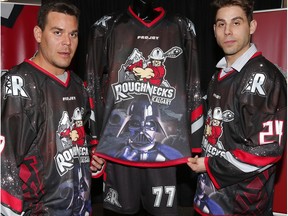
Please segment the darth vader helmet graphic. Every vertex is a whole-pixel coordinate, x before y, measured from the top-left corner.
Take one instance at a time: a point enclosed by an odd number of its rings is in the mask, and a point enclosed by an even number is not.
[[[138,100],[140,101],[135,101],[131,103],[127,110],[127,117],[122,126],[118,134],[125,132],[129,132],[130,133],[128,144],[134,149],[142,151],[147,151],[153,148],[155,144],[156,140],[156,133],[162,133],[166,138],[166,134],[161,124],[160,119],[160,115],[159,111],[158,106],[152,104],[147,100]]]

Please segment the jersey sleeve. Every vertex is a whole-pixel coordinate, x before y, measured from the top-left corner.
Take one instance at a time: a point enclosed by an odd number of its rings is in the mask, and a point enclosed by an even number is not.
[[[243,86],[240,88],[241,92],[239,99],[239,107],[241,119],[235,123],[234,128],[239,134],[236,136],[231,136],[231,141],[234,148],[226,152],[224,158],[216,157],[205,158],[207,172],[214,184],[219,189],[240,182],[253,176],[275,165],[281,158],[287,139],[286,129],[287,119],[287,82],[279,71],[275,72],[274,67],[269,67],[269,75],[265,71],[252,74],[248,79],[253,80],[263,84],[256,85],[256,89],[252,89],[248,86]],[[252,90],[256,94],[250,94]]]
[[[192,154],[197,154],[201,152],[201,143],[204,129],[203,104],[200,81],[200,73],[198,59],[198,54],[196,42],[196,33],[194,25],[192,21],[184,17],[185,23],[185,28],[184,26],[185,32],[185,39],[184,46],[186,55],[187,67],[187,80],[186,84],[187,88],[187,100],[188,108],[187,106],[188,115],[190,118],[190,124],[189,126],[191,134],[190,140],[191,146]]]
[[[37,108],[34,103],[33,99],[33,95],[30,94],[27,86],[33,86],[29,80],[19,75],[10,75],[9,71],[8,73],[1,77],[1,211],[5,212],[5,215],[20,215],[22,211],[22,196],[21,181],[19,178],[19,166],[24,157],[25,152],[28,150],[36,136],[36,129],[35,125],[40,122],[36,120],[35,111]]]
[[[111,19],[113,15],[105,15],[97,21],[92,26],[90,30],[88,39],[87,48],[86,64],[85,81],[89,98],[91,113],[89,122],[90,140],[90,145],[92,148],[92,154],[96,154],[96,148],[99,141],[103,122],[105,104],[104,106],[105,83],[107,80],[108,75],[106,70],[107,64],[107,31],[109,30],[109,26],[107,25],[107,21]],[[106,163],[102,168],[102,169],[92,173],[92,177],[95,178],[101,177],[106,167]]]
[[[92,139],[92,144],[97,144],[99,139],[103,118],[102,114],[104,113],[103,102],[104,104],[103,98],[104,90],[102,89],[102,85],[104,81],[105,71],[105,65],[106,59],[105,61],[106,51],[105,47],[106,31],[105,26],[101,26],[102,20],[104,21],[108,17],[104,16],[91,27],[90,31],[87,45],[87,49],[86,70],[85,79],[87,83],[87,87],[90,103],[92,114],[90,120],[90,127]]]

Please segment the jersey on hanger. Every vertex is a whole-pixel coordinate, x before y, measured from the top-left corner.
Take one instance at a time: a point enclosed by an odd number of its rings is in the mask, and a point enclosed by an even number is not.
[[[200,151],[201,133],[203,124],[200,85],[194,24],[191,21],[180,16],[170,16],[161,8],[156,9],[160,15],[149,24],[137,17],[129,7],[128,13],[113,14],[105,16],[96,22],[92,28],[88,44],[87,74],[88,88],[92,101],[95,117],[92,122],[95,128],[94,135],[99,142],[97,146],[97,154],[106,159],[126,165],[154,167],[168,166],[187,162],[187,158],[194,152]]]

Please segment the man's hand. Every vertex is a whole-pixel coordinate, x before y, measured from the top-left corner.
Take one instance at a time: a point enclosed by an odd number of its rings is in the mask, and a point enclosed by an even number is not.
[[[198,156],[193,157],[195,158],[189,158],[187,164],[193,171],[197,173],[206,172],[206,168],[204,162],[205,157],[202,157],[198,158]]]
[[[92,177],[94,178],[98,178],[99,177],[103,174],[105,167],[106,164],[104,159],[100,158],[94,154],[93,153],[91,158],[90,165],[90,169],[92,173]]]

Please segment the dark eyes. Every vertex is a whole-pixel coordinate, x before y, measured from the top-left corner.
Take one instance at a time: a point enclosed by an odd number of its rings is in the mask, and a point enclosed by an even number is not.
[[[218,27],[225,27],[227,24],[224,22],[219,22],[215,25]],[[234,21],[232,24],[235,26],[238,26],[242,23],[239,21]]]
[[[70,36],[74,38],[78,37],[78,32],[76,32],[69,34],[72,35]]]
[[[70,32],[70,37],[73,38],[77,38],[78,36],[78,32],[72,32],[71,34]],[[61,36],[63,34],[62,31],[54,31],[54,34],[57,36]]]

